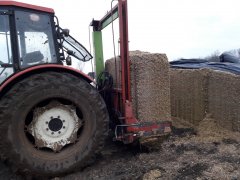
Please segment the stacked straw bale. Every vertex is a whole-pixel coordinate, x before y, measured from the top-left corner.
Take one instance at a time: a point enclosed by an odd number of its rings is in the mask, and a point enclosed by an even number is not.
[[[133,103],[133,107],[136,118],[141,121],[171,121],[170,102],[170,86],[169,65],[168,60],[165,54],[154,54],[143,52],[137,51],[133,51],[135,52],[130,52],[131,90],[132,99]],[[114,87],[122,87],[117,85],[116,81],[121,82],[120,72],[121,72],[120,60],[117,57],[117,75],[115,72],[115,60],[113,59],[107,60],[105,64],[105,69],[113,76],[114,82]]]
[[[171,69],[170,73],[171,75],[170,85],[171,93],[171,113],[174,118],[178,118],[189,122],[194,125],[198,125],[200,121],[204,119],[206,113],[207,99],[207,90],[206,88],[207,80],[205,75],[208,73],[204,70],[181,69]]]
[[[240,76],[229,73],[217,71],[212,71],[209,73],[208,94],[208,101],[209,103],[207,111],[212,114],[212,115],[216,121],[220,126],[230,130],[236,131],[240,131]]]
[[[217,125],[232,131],[240,131],[240,76],[220,71],[205,69],[198,69],[194,70],[188,69],[176,69],[172,68],[171,71],[171,108],[172,116],[174,121],[184,121],[189,123],[196,127],[204,119],[207,114],[211,116],[215,120]]]

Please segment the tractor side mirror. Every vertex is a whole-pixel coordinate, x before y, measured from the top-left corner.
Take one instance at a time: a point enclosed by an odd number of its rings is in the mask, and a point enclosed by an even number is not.
[[[70,33],[70,30],[68,29],[62,29],[62,34],[66,37],[68,37]]]
[[[66,64],[68,65],[72,65],[72,60],[70,56],[67,56],[66,59]]]
[[[74,52],[71,50],[67,50],[67,54],[73,56],[74,56]]]

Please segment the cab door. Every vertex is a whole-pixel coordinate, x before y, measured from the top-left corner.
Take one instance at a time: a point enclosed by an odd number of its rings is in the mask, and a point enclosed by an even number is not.
[[[3,10],[0,10],[0,85],[5,80],[11,75],[14,73],[13,67],[12,52],[10,32],[9,17],[8,12]]]

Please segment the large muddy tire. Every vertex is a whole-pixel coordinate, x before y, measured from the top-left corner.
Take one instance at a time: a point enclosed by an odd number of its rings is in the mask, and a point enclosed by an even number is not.
[[[86,166],[93,161],[95,156],[99,151],[103,145],[104,140],[107,134],[108,124],[108,115],[104,101],[95,89],[87,82],[70,74],[54,72],[44,72],[44,73],[33,75],[14,85],[0,100],[0,137],[1,135],[0,148],[1,158],[16,171],[25,174],[48,176],[53,176],[65,174]]]

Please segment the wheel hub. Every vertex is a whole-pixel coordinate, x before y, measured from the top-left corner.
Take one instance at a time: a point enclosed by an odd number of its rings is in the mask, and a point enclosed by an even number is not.
[[[54,118],[50,120],[48,124],[48,126],[50,130],[55,132],[61,130],[63,126],[63,123],[61,119],[57,118]]]
[[[77,116],[76,111],[76,107],[72,105],[64,105],[53,100],[50,104],[44,107],[36,108],[33,113],[33,121],[29,124],[28,128],[28,132],[33,136],[35,140],[35,144],[38,148],[42,148],[46,147],[51,149],[55,152],[59,152],[63,147],[69,144],[76,142],[77,138],[77,132],[82,125],[82,120]]]

